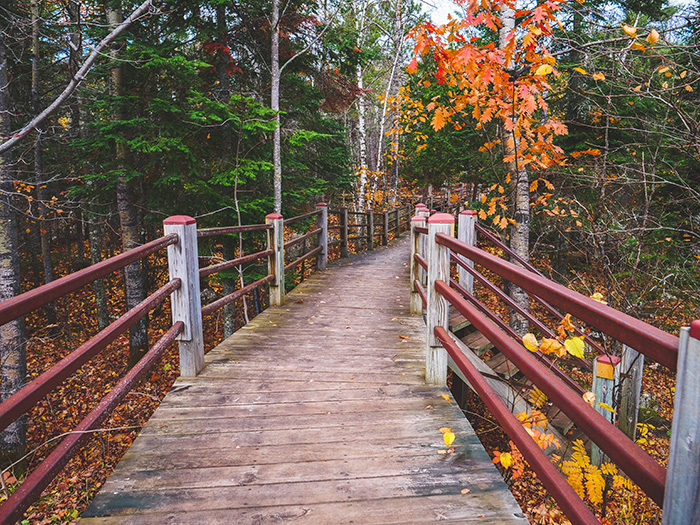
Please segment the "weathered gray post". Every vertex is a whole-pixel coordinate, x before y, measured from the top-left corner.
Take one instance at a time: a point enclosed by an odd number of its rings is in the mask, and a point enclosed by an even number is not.
[[[349,252],[348,251],[348,210],[347,206],[340,206],[340,219],[341,225],[340,232],[341,236],[340,243],[340,257],[347,257]]]
[[[458,225],[458,239],[474,247],[476,243],[476,235],[475,226],[477,218],[477,212],[473,210],[464,210],[459,214]],[[471,294],[473,291],[473,276],[465,269],[458,266],[459,278],[459,284]],[[458,258],[463,261],[469,266],[473,268],[474,264],[472,260],[457,254]]]
[[[398,237],[400,233],[400,208],[397,204],[395,207],[396,218],[395,225],[395,237]]]
[[[416,205],[415,215],[420,216],[425,218],[426,222],[430,214],[425,204],[420,203]],[[421,234],[419,242],[419,252],[424,256],[422,257],[427,258],[427,236]],[[421,283],[424,287],[427,286],[427,272],[420,266],[419,273],[419,279]]]
[[[326,203],[317,203],[317,210],[321,212],[317,222],[321,230],[318,235],[318,245],[322,248],[321,252],[317,255],[317,269],[322,270],[326,269],[328,258],[328,209]]]
[[[700,523],[700,402],[700,381],[697,374],[700,369],[700,320],[694,320],[689,327],[681,328],[677,372],[677,376],[670,451],[663,509],[662,525],[680,525]]]
[[[620,358],[616,356],[610,356],[604,355],[597,358],[593,364],[593,392],[595,395],[595,403],[594,408],[609,421],[614,424],[615,422],[615,414],[600,404],[603,403],[612,409],[614,405],[614,394],[620,379]],[[596,445],[592,443],[591,452],[591,462],[598,467],[602,464],[604,455]]]
[[[204,353],[201,308],[201,301],[198,256],[196,219],[188,216],[173,216],[164,220],[164,235],[178,234],[178,242],[167,247],[170,280],[177,278],[181,280],[181,287],[172,294],[171,298],[172,322],[182,321],[185,329],[176,337],[179,342],[180,374],[186,377],[196,376],[204,366]]]
[[[367,249],[370,251],[374,249],[374,212],[371,208],[367,210],[367,218],[368,222],[367,229]]]
[[[274,280],[270,282],[270,305],[275,306],[282,305],[284,301],[285,289],[284,260],[284,241],[283,216],[279,214],[273,213],[266,216],[266,224],[272,224],[272,229],[268,230],[267,245],[268,249],[273,251],[273,254],[268,257],[268,271],[270,275],[274,275]]]
[[[414,216],[411,220],[411,256],[409,265],[410,269],[410,314],[422,314],[423,308],[423,304],[416,285],[416,281],[420,281],[420,271],[422,268],[416,261],[414,256],[418,253],[425,259],[425,254],[420,252],[420,248],[421,242],[421,238],[426,237],[422,234],[418,234],[414,229],[418,226],[424,227],[427,219],[421,216]]]
[[[620,366],[621,376],[621,399],[619,413],[619,427],[631,440],[636,440],[636,430],[642,382],[644,359],[644,355],[623,344],[622,353],[622,357]]]
[[[435,242],[437,233],[451,235],[455,219],[450,214],[438,213],[428,219],[427,261],[428,267],[427,302],[427,317],[426,382],[429,384],[446,385],[448,362],[446,351],[434,334],[435,327],[439,326],[449,330],[449,303],[435,289],[435,281],[440,280],[449,284],[450,272],[450,264],[449,249]]]
[[[382,245],[386,246],[388,244],[389,238],[389,212],[385,209],[383,212],[384,225],[383,228],[384,228],[383,232]]]

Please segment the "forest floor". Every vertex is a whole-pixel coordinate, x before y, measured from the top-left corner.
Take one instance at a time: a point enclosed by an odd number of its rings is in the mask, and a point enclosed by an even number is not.
[[[27,512],[24,524],[75,523],[163,398],[178,375],[177,345],[172,345],[139,385],[111,415],[83,448],[44,491],[41,497]],[[128,358],[128,337],[123,336],[28,412],[28,445],[27,466],[29,473],[47,456],[65,434],[73,429],[114,385],[125,371]],[[97,331],[95,307],[91,290],[87,287],[57,301],[58,324],[46,327],[44,311],[35,312],[27,318],[27,353],[30,379],[36,377],[64,357]],[[675,376],[661,366],[645,366],[643,392],[651,393],[657,404],[649,414],[651,431],[640,441],[640,446],[665,465],[668,456],[670,424],[672,418]],[[604,504],[590,505],[604,524],[660,524],[660,509],[637,489],[607,491]],[[516,477],[501,467],[514,495],[532,523],[541,524],[569,523],[534,474]],[[468,403],[467,415],[488,452],[509,450],[508,439],[478,397],[472,394]],[[111,315],[115,318],[124,311],[121,273],[117,273],[106,280]],[[154,310],[149,317],[149,343],[155,342],[170,325],[169,308]],[[223,339],[223,321],[220,313],[203,320],[207,326],[205,348],[210,349]],[[152,290],[168,280],[165,257],[150,256]],[[690,322],[692,310],[680,311],[676,309],[672,320],[657,316],[655,324],[666,327],[670,324],[682,325]],[[56,259],[56,274],[60,276],[73,271],[74,257],[64,252]],[[1,502],[18,484],[12,471],[3,475],[5,495],[0,495]],[[482,290],[482,301],[493,304],[494,298]],[[247,300],[253,317],[256,306],[251,295]],[[238,307],[238,327],[243,323],[243,311]],[[583,383],[587,380],[583,373],[574,371]],[[490,305],[506,316],[503,306]],[[586,277],[594,284],[598,276],[592,274]],[[24,289],[33,288],[33,283],[28,279]]]

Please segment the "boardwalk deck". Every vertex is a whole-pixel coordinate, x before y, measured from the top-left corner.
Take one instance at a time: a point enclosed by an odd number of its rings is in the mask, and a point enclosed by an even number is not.
[[[421,318],[408,316],[408,250],[405,238],[398,245],[351,257],[312,277],[288,295],[285,306],[270,308],[207,355],[207,366],[198,378],[179,379],[82,518],[82,525],[122,523],[155,524],[171,523],[248,524],[288,522],[308,524],[347,523],[370,524],[446,522],[524,525],[527,521],[448,390],[424,385],[424,324]],[[438,454],[445,449],[439,428],[447,426],[456,432],[453,454]]]

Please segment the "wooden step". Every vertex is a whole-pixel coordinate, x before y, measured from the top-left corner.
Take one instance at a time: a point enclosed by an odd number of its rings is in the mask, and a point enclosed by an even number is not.
[[[462,342],[475,352],[477,355],[481,355],[492,348],[493,348],[493,344],[483,335],[479,332],[475,331],[461,338]]]
[[[485,362],[494,372],[508,380],[519,373],[519,369],[501,353],[499,353]]]

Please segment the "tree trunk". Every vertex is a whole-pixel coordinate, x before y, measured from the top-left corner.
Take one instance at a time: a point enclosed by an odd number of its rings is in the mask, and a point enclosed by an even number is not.
[[[105,283],[103,279],[98,279],[92,282],[93,291],[95,298],[98,327],[100,331],[104,329],[109,325],[109,313],[107,303],[105,288]],[[98,223],[94,214],[90,214],[88,222],[89,234],[89,245],[91,261],[93,265],[99,263],[102,259],[101,239],[102,239],[100,224]]]
[[[516,137],[507,131],[505,126],[501,125],[500,130],[501,140],[505,156],[514,160],[506,162],[506,168],[511,180],[511,211],[515,224],[510,227],[510,247],[518,255],[527,261],[529,257],[529,179],[527,170],[518,164],[517,151],[518,146]],[[515,24],[515,14],[513,9],[504,4],[501,10],[501,22],[502,26],[499,31],[499,46],[502,50],[506,45],[508,35],[513,31]],[[510,296],[515,302],[526,310],[529,310],[529,301],[527,293],[519,287],[509,284],[508,291]],[[529,326],[528,320],[516,312],[511,310],[510,315],[510,326],[520,335],[527,333]],[[517,120],[517,115],[507,115],[513,121]],[[507,69],[513,68],[513,64],[505,64]]]
[[[0,301],[8,299],[20,293],[20,278],[18,254],[18,229],[11,196],[14,192],[10,153],[0,156]],[[0,395],[3,401],[23,387],[26,381],[26,352],[24,328],[24,319],[20,318],[0,327]],[[4,468],[8,465],[20,459],[25,453],[26,437],[26,416],[22,416],[0,433],[0,467]],[[7,51],[4,38],[0,38],[0,136],[7,137],[11,134],[10,119],[9,81]],[[23,464],[20,464],[19,472],[23,470]],[[4,35],[8,28],[3,27]]]
[[[127,251],[140,245],[140,230],[137,210],[134,205],[134,194],[132,183],[126,179],[127,153],[124,143],[117,141],[116,146],[116,158],[120,171],[116,187],[116,197],[122,240],[122,249]],[[142,267],[140,262],[136,262],[124,267],[127,309],[133,308],[146,297]],[[129,369],[147,352],[147,317],[143,318],[129,329],[130,352],[129,359]],[[112,97],[117,99],[123,95],[123,67],[115,64],[110,71],[110,88]],[[108,24],[113,27],[121,23],[123,19],[121,8],[114,8],[105,6]],[[114,117],[117,121],[124,120],[125,116],[122,102],[118,102]],[[122,42],[115,42],[112,48],[112,58],[117,58],[121,50]]]
[[[274,202],[274,212],[281,214],[282,194],[282,176],[281,153],[281,121],[279,113],[280,70],[279,57],[279,22],[280,0],[272,0],[271,27],[271,108],[275,113],[275,118],[276,125],[273,135],[273,180]]]
[[[367,182],[367,144],[365,114],[365,101],[362,91],[357,99],[358,123],[358,136],[359,156],[358,160],[360,176],[357,193],[357,205],[355,211],[364,211],[365,205],[365,189]],[[363,2],[356,16],[356,25],[357,33],[360,37],[364,34],[367,4]],[[356,70],[356,81],[357,85],[360,90],[364,90],[364,84],[362,66],[358,63]],[[358,48],[362,49],[364,45],[363,41],[358,41]],[[357,234],[362,235],[362,233]]]

